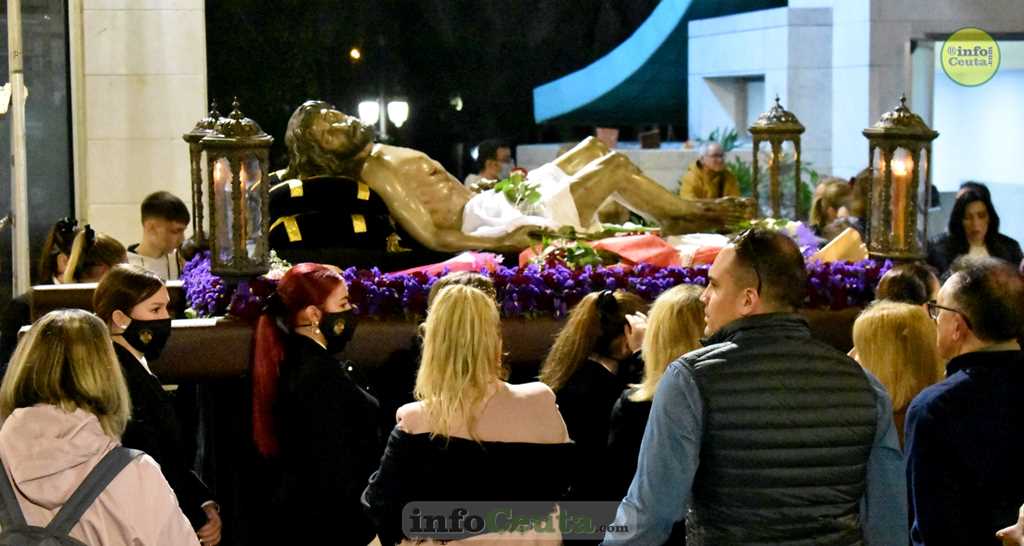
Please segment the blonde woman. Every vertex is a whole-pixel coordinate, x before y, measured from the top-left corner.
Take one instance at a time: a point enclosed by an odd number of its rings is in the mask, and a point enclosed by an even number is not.
[[[853,197],[853,190],[848,181],[836,178],[829,178],[819,184],[815,189],[811,205],[810,216],[808,223],[817,235],[831,240],[835,234],[827,233],[828,227],[840,217],[848,215],[851,201]]]
[[[503,381],[501,360],[502,344],[499,314],[493,298],[475,287],[454,285],[442,289],[433,302],[424,327],[423,352],[415,387],[416,401],[401,407],[380,466],[363,495],[363,501],[377,523],[382,544],[408,543],[418,539],[458,539],[478,535],[478,539],[486,539],[493,528],[462,534],[439,535],[426,525],[412,537],[403,532],[403,507],[412,502],[456,500],[470,512],[463,519],[472,519],[480,501],[508,502],[543,500],[553,510],[567,487],[567,473],[572,447],[551,390],[541,382],[513,386]],[[524,534],[519,540],[561,543],[559,533],[543,533],[536,535]]]
[[[55,310],[39,319],[18,346],[0,389],[0,458],[7,473],[0,478],[10,480],[28,525],[46,526],[101,459],[118,446],[132,409],[127,387],[103,322],[85,310]],[[178,506],[176,497],[153,459],[146,454],[135,458],[115,477],[70,530],[70,536],[87,544],[198,545],[198,538]]]
[[[879,301],[870,306],[856,320],[853,329],[854,348],[858,362],[884,385],[892,398],[894,417],[901,446],[904,442],[904,424],[909,404],[923,389],[942,380],[944,373],[943,364],[938,355],[936,345],[936,326],[922,306],[888,301]]]

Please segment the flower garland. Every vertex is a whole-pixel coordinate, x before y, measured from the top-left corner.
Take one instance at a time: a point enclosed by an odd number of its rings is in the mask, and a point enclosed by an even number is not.
[[[588,293],[608,289],[625,289],[651,302],[667,289],[680,284],[706,285],[708,266],[688,267],[660,267],[643,264],[631,268],[592,266],[570,269],[563,265],[533,265],[511,268],[499,266],[493,271],[481,271],[494,281],[502,317],[506,318],[547,316],[561,318]],[[429,275],[424,273],[398,274],[382,273],[378,268],[364,269],[349,268],[342,272],[349,288],[349,298],[357,306],[359,315],[372,318],[417,320],[425,316],[427,296],[432,285],[443,274]],[[207,252],[199,254],[186,264],[182,277],[192,316],[216,316],[228,314],[250,320],[257,318],[267,297],[276,287],[278,274],[243,281],[233,288],[211,272],[209,256]],[[867,305],[874,298],[874,288],[882,275],[892,264],[865,260],[857,263],[826,263],[815,261],[807,264],[808,279],[806,307],[833,310]]]

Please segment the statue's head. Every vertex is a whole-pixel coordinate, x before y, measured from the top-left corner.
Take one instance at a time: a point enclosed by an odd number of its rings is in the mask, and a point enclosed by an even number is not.
[[[298,107],[289,120],[285,135],[285,143],[288,150],[290,170],[302,175],[323,174],[348,174],[357,171],[365,157],[361,154],[373,140],[374,132],[372,128],[362,124],[359,119],[341,112],[328,102],[309,100]]]

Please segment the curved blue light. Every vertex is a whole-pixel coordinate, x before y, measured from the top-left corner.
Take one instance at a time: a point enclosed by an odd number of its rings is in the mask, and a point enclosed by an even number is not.
[[[685,60],[681,57],[685,47],[686,23],[684,16],[693,0],[662,0],[643,24],[625,41],[609,53],[584,68],[558,79],[534,88],[534,116],[537,123],[564,118],[585,107],[591,106],[591,117],[596,112],[605,112],[596,116],[604,119],[659,117],[658,111],[664,112],[665,101],[673,102],[669,108],[678,108],[681,115],[685,93]],[[618,111],[629,105],[630,113]],[[637,104],[638,99],[646,104]]]

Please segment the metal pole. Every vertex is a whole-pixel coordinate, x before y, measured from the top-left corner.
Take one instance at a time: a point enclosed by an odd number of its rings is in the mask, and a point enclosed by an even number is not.
[[[26,93],[24,83],[21,8],[21,0],[8,0],[8,31],[10,80],[12,88],[11,147],[11,188],[12,226],[13,230],[12,247],[13,294],[18,295],[26,292],[30,286],[30,257],[28,232],[29,228],[27,189],[27,174],[25,136],[25,105]]]

